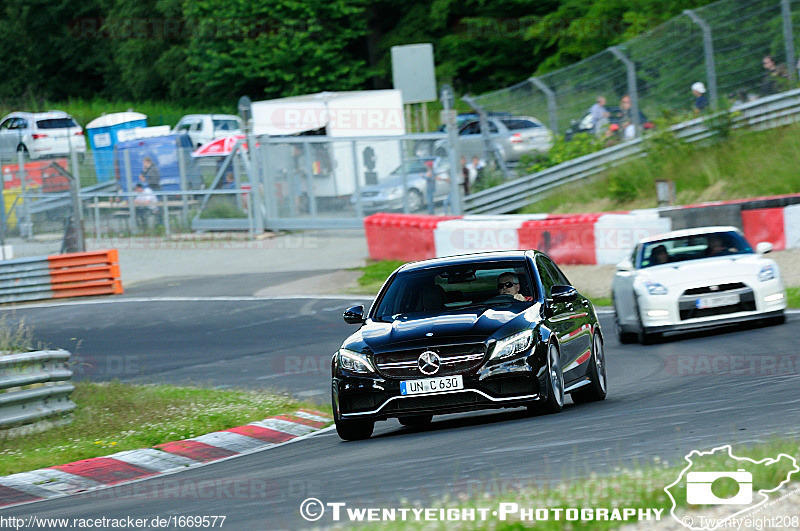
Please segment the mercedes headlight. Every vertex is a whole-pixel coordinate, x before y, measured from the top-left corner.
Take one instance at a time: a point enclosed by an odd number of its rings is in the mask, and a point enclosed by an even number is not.
[[[387,188],[385,192],[385,196],[389,198],[393,198],[402,197],[403,193],[403,188],[400,186],[394,186]]]
[[[650,281],[645,281],[644,285],[650,295],[665,295],[668,293],[668,289],[663,285],[659,283]]]
[[[363,373],[363,374],[376,372],[373,366],[365,354],[343,348],[338,351],[339,364],[341,368],[354,373]]]
[[[528,329],[524,331],[502,339],[497,341],[492,352],[491,359],[502,359],[525,351],[530,348],[533,341],[533,330]]]
[[[771,280],[775,278],[775,269],[771,264],[766,266],[762,267],[758,274],[759,281],[763,282]]]

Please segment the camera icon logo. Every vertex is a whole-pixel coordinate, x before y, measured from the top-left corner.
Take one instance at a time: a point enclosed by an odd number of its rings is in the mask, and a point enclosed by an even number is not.
[[[753,498],[752,489],[752,474],[739,468],[737,472],[688,472],[686,478],[687,484],[686,495],[688,504],[697,505],[739,505],[750,504]],[[712,490],[713,483],[720,478],[729,478],[738,483],[739,489],[737,494],[729,498],[721,498],[714,494]]]

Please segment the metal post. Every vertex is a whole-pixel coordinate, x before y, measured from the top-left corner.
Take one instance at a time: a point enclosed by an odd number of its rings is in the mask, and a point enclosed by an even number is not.
[[[555,136],[558,132],[557,105],[554,91],[551,89],[539,79],[535,77],[532,77],[528,80],[540,90],[540,91],[544,93],[547,99],[550,124],[550,128]]]
[[[126,178],[127,194],[126,199],[129,210],[129,226],[133,229],[138,228],[135,211],[133,191],[132,168],[130,158],[130,150],[125,150],[125,158],[124,162],[125,164]]]
[[[178,158],[180,181],[180,185],[182,193],[181,197],[182,199],[182,211],[184,220],[188,220],[188,195],[185,193],[188,188],[187,184],[186,171],[184,156],[185,148],[178,148]]]
[[[454,93],[452,88],[448,85],[442,85],[440,92],[440,97],[443,107],[443,112],[447,113],[449,117],[446,123],[446,129],[448,136],[448,151],[450,182],[450,201],[452,214],[457,215],[461,215],[462,211],[461,198],[461,187],[458,179],[459,175],[463,175],[458,166],[458,157],[457,134],[455,121],[454,100]]]
[[[260,190],[261,182],[258,163],[257,162],[255,137],[253,129],[254,123],[252,113],[252,103],[249,97],[243,96],[239,99],[238,106],[238,110],[245,124],[248,147],[248,153],[250,160],[251,203],[251,206],[254,210],[254,225],[255,231],[260,233],[264,231],[264,220],[262,215],[261,188]]]
[[[306,171],[305,170],[307,189],[307,195],[309,203],[309,213],[312,218],[316,218],[317,214],[316,205],[316,197],[314,192],[313,173],[313,168],[311,156],[311,151],[314,145],[313,142],[309,141],[305,145],[304,153],[305,157]]]
[[[782,17],[783,27],[783,32],[786,51],[786,62],[790,81],[797,79],[792,23],[792,15],[791,11],[790,0],[781,0]]]
[[[168,196],[164,195],[163,198],[163,207],[164,209],[163,214],[164,220],[165,234],[168,238],[171,234],[170,228],[169,213]]]
[[[100,226],[99,201],[97,196],[93,196],[93,203],[94,209],[93,208],[94,219],[95,233],[95,237],[98,241],[100,238]]]
[[[716,73],[713,48],[712,32],[710,26],[692,10],[684,10],[684,13],[696,24],[701,28],[703,35],[704,51],[708,85],[711,106],[714,110],[718,108],[718,97],[717,90]]]
[[[401,163],[400,167],[402,179],[402,197],[403,213],[409,214],[408,197],[407,174],[405,164],[405,155],[402,140],[399,142],[400,158]],[[430,211],[433,211],[433,205],[426,205]],[[425,201],[427,198],[427,194],[426,192]]]
[[[609,48],[609,51],[625,65],[627,73],[627,78],[628,92],[631,99],[633,123],[636,131],[636,136],[639,136],[641,129],[640,116],[638,100],[638,91],[636,77],[635,64],[615,46]]]
[[[33,229],[27,196],[28,190],[27,176],[25,166],[25,155],[24,151],[18,151],[18,175],[19,175],[22,188],[22,215],[21,222],[19,214],[17,217],[20,224],[20,236],[24,239],[31,239],[33,236]]]
[[[363,218],[363,209],[361,203],[359,175],[359,165],[358,161],[356,141],[354,139],[351,143],[353,162],[354,169],[353,173],[355,181],[355,191],[354,193],[356,198],[355,209],[357,217]]]

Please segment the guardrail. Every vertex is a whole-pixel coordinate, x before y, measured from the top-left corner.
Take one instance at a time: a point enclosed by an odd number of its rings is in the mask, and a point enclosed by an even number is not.
[[[56,255],[0,261],[0,303],[19,302],[36,300],[123,293],[118,260],[118,250],[108,250]]]
[[[464,211],[468,214],[506,214],[529,205],[537,195],[562,185],[594,175],[634,158],[647,156],[642,138],[637,138],[563,163],[535,174],[524,176],[489,189],[465,197]],[[764,130],[786,125],[800,121],[800,88],[760,99],[735,107],[730,110],[732,127]],[[677,138],[689,142],[696,142],[715,135],[719,132],[709,125],[709,117],[701,117],[671,127]]]
[[[4,430],[21,427],[33,429],[39,423],[60,417],[73,411],[77,406],[69,397],[75,387],[71,384],[72,371],[67,367],[71,354],[65,350],[48,350],[16,354],[0,355],[0,429]]]

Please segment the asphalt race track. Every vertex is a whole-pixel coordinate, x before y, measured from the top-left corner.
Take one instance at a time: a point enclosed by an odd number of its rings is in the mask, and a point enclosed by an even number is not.
[[[299,506],[307,498],[346,503],[348,507],[402,507],[406,501],[436,508],[442,496],[497,494],[522,486],[562,480],[575,481],[590,474],[612,474],[619,467],[653,462],[656,457],[675,464],[692,450],[762,442],[773,436],[799,435],[800,429],[800,358],[796,338],[800,329],[800,314],[792,312],[783,326],[754,326],[671,337],[653,346],[620,345],[613,335],[612,315],[603,312],[601,319],[606,336],[609,395],[604,402],[577,406],[569,401],[562,414],[530,417],[522,408],[436,417],[428,428],[404,428],[395,420],[379,423],[371,440],[345,443],[332,430],[298,442],[184,472],[99,491],[0,510],[2,517],[107,518],[224,515],[226,529],[285,529],[334,524],[328,511],[315,525],[300,518]],[[191,280],[132,289],[123,297],[51,306],[19,307],[9,318],[24,318],[47,345],[76,352],[76,377],[282,389],[312,401],[326,402],[329,392],[329,358],[344,337],[356,328],[342,322],[341,310],[360,299],[258,299],[241,295],[193,295]]]

